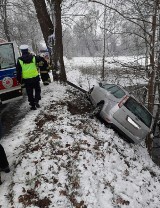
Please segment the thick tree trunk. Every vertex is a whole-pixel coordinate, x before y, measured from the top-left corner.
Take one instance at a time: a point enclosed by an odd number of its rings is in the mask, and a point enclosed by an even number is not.
[[[48,36],[53,34],[54,28],[53,24],[48,13],[46,5],[45,0],[32,0],[34,4],[36,11],[38,20],[42,31],[43,35],[46,45],[48,44]]]
[[[54,5],[55,17],[55,47],[54,60],[58,62],[57,63],[55,67],[59,67],[60,73],[60,80],[65,82],[67,79],[64,65],[63,54],[63,46],[62,35],[62,31],[61,14],[61,2],[63,1],[59,0],[53,0]]]
[[[54,52],[50,54],[55,57],[52,57],[52,62],[56,71],[59,70],[60,70],[60,80],[65,81],[67,80],[66,75],[63,58],[63,53],[62,34],[61,13],[61,0],[51,0],[50,4],[54,5],[54,9],[55,27],[55,44],[53,47]],[[32,0],[35,6],[35,8],[37,13],[37,17],[43,34],[46,45],[48,44],[48,37],[53,34],[54,30],[54,26],[47,11],[46,4],[44,0]]]
[[[150,51],[150,69],[151,71],[149,79],[148,88],[148,108],[151,113],[153,113],[153,111],[155,95],[154,91],[155,81],[156,72],[154,71],[156,70],[155,67],[155,47],[154,49],[155,43],[155,39],[156,23],[156,16],[153,16],[152,25],[152,32],[153,32],[151,36]]]
[[[148,92],[148,108],[151,113],[153,113],[154,108],[155,94],[155,83],[156,75],[155,58],[155,41],[156,37],[157,21],[157,13],[159,6],[159,0],[155,0],[154,3],[154,13],[152,19],[152,33],[150,37],[150,71],[149,75]],[[150,155],[151,155],[152,145],[152,138],[150,134],[146,140],[146,146]]]
[[[1,1],[1,3],[3,6],[2,5],[3,10],[2,8],[2,12],[1,19],[2,17],[4,31],[7,41],[10,42],[11,41],[9,27],[8,28],[7,14],[7,2],[8,4],[7,0],[3,0],[5,1]]]

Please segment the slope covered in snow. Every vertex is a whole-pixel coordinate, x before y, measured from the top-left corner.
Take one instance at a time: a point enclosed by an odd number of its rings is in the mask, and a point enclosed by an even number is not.
[[[0,140],[6,151],[11,168],[11,172],[7,174],[2,173],[2,179],[3,183],[0,187],[0,207],[3,208],[17,207],[15,208],[28,207],[35,207],[76,208],[116,208],[120,207],[137,208],[147,207],[152,208],[158,208],[160,200],[160,169],[153,163],[148,154],[145,147],[141,145],[136,145],[130,144],[125,141],[113,130],[108,128],[96,118],[90,119],[89,114],[92,110],[89,103],[84,100],[83,94],[67,85],[63,85],[53,82],[47,87],[42,86],[42,95],[41,108],[35,111],[29,111],[24,118],[18,125],[14,127],[11,134]],[[28,108],[28,103],[24,103],[20,109]]]

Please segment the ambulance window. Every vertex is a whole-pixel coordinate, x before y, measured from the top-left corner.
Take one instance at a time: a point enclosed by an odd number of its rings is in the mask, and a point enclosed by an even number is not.
[[[0,69],[5,69],[15,67],[15,58],[13,46],[11,43],[7,43],[9,44],[4,44],[0,45]]]

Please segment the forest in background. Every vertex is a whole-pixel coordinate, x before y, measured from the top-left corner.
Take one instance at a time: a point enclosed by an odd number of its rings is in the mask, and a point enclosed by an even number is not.
[[[93,3],[86,0],[78,1],[77,0],[69,1],[63,0],[61,4],[62,12],[63,37],[64,55],[68,58],[81,56],[101,57],[103,56],[104,42],[104,30],[105,32],[105,40],[106,56],[133,55],[145,55],[145,40],[142,33],[136,25],[133,28],[133,23],[127,20],[111,8],[105,8],[104,5]],[[42,47],[41,44],[43,41],[43,36],[36,14],[33,2],[32,0],[26,1],[22,0],[18,1],[9,0],[0,0],[0,37],[8,40],[9,41],[16,41],[18,45],[24,43],[28,43],[33,50],[36,51]],[[47,5],[47,10],[53,20],[53,9],[51,5],[51,1],[46,1]],[[109,5],[116,7],[119,5],[114,5],[113,1],[109,1]],[[116,1],[116,4],[123,6],[121,1]],[[131,18],[133,17],[126,8],[127,14]],[[124,4],[129,4],[124,1]]]

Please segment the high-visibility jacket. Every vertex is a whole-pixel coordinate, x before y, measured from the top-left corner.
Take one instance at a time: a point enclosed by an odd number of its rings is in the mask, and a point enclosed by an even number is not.
[[[21,66],[22,70],[22,78],[25,79],[33,78],[38,76],[39,74],[37,69],[35,57],[34,56],[31,63],[25,63],[21,60],[19,58],[19,62]]]

